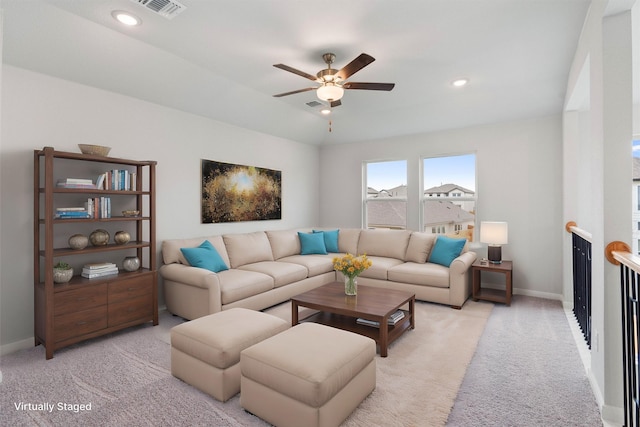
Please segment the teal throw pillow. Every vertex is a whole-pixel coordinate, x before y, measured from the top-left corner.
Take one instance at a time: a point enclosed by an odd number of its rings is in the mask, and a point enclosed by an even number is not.
[[[301,255],[318,254],[327,254],[323,233],[308,233],[298,232],[298,234],[301,246]]]
[[[429,258],[429,262],[438,264],[449,267],[453,260],[459,256],[463,249],[467,239],[455,239],[442,236],[438,236]]]
[[[203,268],[217,273],[228,269],[228,267],[217,251],[209,241],[205,240],[200,246],[193,248],[180,248],[181,251],[191,266]]]
[[[339,230],[313,230],[313,233],[323,233],[324,237],[325,245],[327,252],[336,253],[340,252],[338,248],[338,238]]]

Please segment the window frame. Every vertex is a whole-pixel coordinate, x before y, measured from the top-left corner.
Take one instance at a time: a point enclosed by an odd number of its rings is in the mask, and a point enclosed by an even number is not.
[[[368,217],[368,203],[373,201],[375,203],[376,199],[368,198],[368,191],[369,186],[368,177],[368,165],[374,163],[397,162],[405,162],[405,173],[404,180],[405,184],[399,184],[407,186],[407,195],[403,197],[391,196],[385,197],[384,201],[404,201],[406,210],[405,223],[403,228],[393,227],[388,227],[388,229],[408,229],[408,215],[409,211],[408,200],[408,188],[409,160],[405,158],[397,158],[395,159],[369,160],[364,160],[362,163],[362,172],[363,182],[362,189],[363,193],[362,198],[362,202],[361,219],[362,229],[369,229],[367,217]],[[375,189],[380,191],[389,189]]]
[[[439,201],[464,202],[470,201],[474,203],[474,218],[473,222],[474,230],[474,241],[477,237],[475,232],[478,228],[478,175],[478,156],[476,151],[467,151],[469,152],[451,153],[436,155],[424,155],[420,157],[419,170],[419,193],[420,197],[419,202],[419,229],[422,231],[427,231],[425,217],[425,203]],[[467,156],[472,154],[474,157],[474,194],[474,197],[458,195],[447,196],[441,193],[428,197],[424,194],[426,189],[424,184],[425,178],[425,168],[424,166],[425,160],[432,159],[453,157],[462,156]],[[437,228],[440,226],[430,226],[430,228]]]

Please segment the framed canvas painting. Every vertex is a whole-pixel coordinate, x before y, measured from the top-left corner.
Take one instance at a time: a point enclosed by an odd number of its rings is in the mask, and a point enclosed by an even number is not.
[[[202,159],[201,164],[201,179],[202,183],[201,202],[201,223],[216,223],[281,219],[282,212],[281,207],[281,171],[255,167],[220,162]]]

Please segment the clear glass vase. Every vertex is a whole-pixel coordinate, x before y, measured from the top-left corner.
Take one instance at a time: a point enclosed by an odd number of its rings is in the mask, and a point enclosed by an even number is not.
[[[357,295],[357,276],[352,277],[346,276],[344,276],[345,280],[345,294],[348,295],[352,296]]]

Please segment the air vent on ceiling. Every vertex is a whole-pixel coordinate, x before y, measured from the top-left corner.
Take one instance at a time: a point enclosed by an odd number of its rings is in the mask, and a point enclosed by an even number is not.
[[[132,2],[137,3],[146,8],[151,10],[156,13],[168,19],[172,19],[186,9],[186,7],[180,3],[174,0],[131,0]]]
[[[310,107],[316,107],[321,105],[323,104],[319,102],[314,100],[314,101],[307,102],[306,105],[308,105]]]

